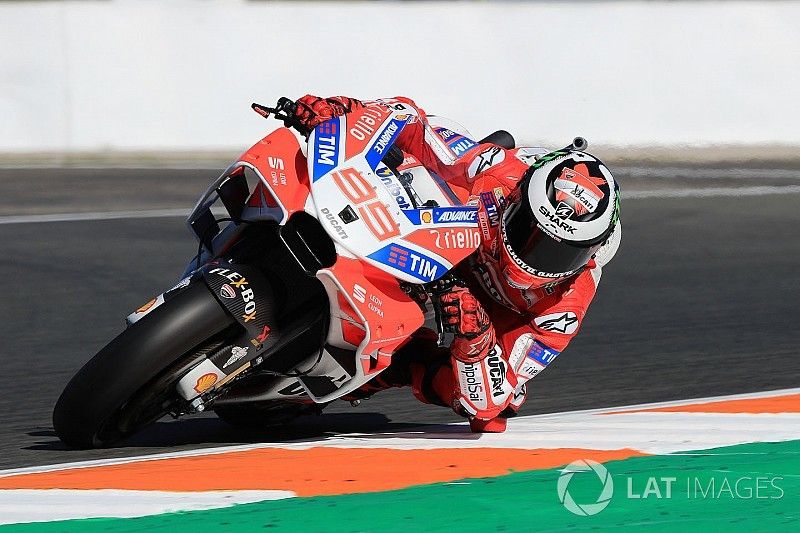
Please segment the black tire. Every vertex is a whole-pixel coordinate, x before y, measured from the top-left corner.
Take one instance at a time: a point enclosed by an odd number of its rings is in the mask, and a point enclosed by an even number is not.
[[[148,408],[143,403],[151,398],[157,398],[161,391],[149,390],[156,386],[163,388],[170,380],[164,378],[168,371],[179,372],[187,366],[187,358],[194,360],[208,341],[231,326],[234,322],[202,282],[193,283],[121,333],[80,369],[68,384],[54,407],[53,426],[60,439],[69,446],[80,448],[102,447],[134,433],[148,423],[167,413],[168,409],[151,409],[137,420],[136,413],[124,412],[129,401],[140,409]]]

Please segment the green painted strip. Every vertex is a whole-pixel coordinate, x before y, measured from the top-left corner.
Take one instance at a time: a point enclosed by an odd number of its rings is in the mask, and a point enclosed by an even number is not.
[[[582,531],[602,528],[659,531],[800,531],[800,441],[778,443],[758,443],[721,448],[688,454],[642,457],[605,464],[614,481],[614,495],[607,508],[593,516],[577,516],[567,511],[559,500],[556,488],[560,470],[548,470],[514,473],[502,477],[466,480],[459,484],[437,484],[379,493],[269,501],[216,510],[179,513],[130,519],[90,519],[0,527],[1,533],[135,531],[310,531],[339,532],[368,531],[409,531],[423,528],[427,531]],[[577,504],[594,503],[602,488],[601,480],[589,471],[574,475],[567,487]],[[676,478],[671,483],[661,478]],[[667,499],[667,484],[671,490]]]

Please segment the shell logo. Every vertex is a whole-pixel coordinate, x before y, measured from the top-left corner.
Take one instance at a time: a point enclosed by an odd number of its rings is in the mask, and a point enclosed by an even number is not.
[[[194,389],[197,393],[202,393],[206,391],[212,387],[217,381],[217,375],[214,373],[206,373],[198,378],[197,382]]]
[[[421,220],[425,223],[431,223],[432,221],[432,212],[430,211],[423,211],[421,214]]]
[[[156,299],[154,298],[136,310],[136,313],[143,313],[151,309],[156,302]]]

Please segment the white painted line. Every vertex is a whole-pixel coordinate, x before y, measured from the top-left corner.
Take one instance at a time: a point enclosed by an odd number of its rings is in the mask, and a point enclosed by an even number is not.
[[[187,217],[189,213],[189,209],[168,209],[133,211],[93,212],[30,215],[8,216],[0,217],[0,224],[46,223],[51,222],[92,221],[102,220],[125,219],[152,218],[177,217]]]
[[[629,191],[622,190],[622,200],[630,200],[656,198],[682,198],[686,197],[699,198],[753,196],[800,193],[800,185],[788,186],[764,186],[673,189]],[[0,225],[9,224],[42,223],[84,221],[96,221],[122,219],[141,219],[179,217],[187,217],[190,212],[186,209],[170,209],[129,211],[66,213],[32,215],[0,216]],[[214,215],[224,215],[224,213],[215,211]]]
[[[643,167],[617,166],[613,165],[609,167],[615,175],[619,174],[623,183],[628,179],[652,178],[685,179],[752,179],[756,180],[771,179],[800,179],[800,169],[741,168],[728,168],[668,167]]]
[[[295,492],[279,490],[253,490],[185,492],[148,491],[109,489],[95,490],[51,489],[9,489],[0,491],[0,525],[91,518],[129,518],[168,513],[215,509],[268,500],[276,500],[296,497]]]
[[[795,388],[782,389],[717,396],[693,398],[643,404],[637,404],[581,410],[571,411],[560,413],[550,413],[534,416],[543,417],[562,414],[587,414],[610,413],[621,411],[649,409],[668,407],[676,407],[701,403],[709,403],[721,401],[729,401],[745,399],[757,399],[800,394],[800,387]]]
[[[773,195],[780,194],[795,194],[800,193],[800,185],[792,185],[788,186],[766,186],[699,188],[668,189],[658,190],[625,191],[622,187],[621,196],[623,200],[655,198],[682,198],[686,197],[697,198],[726,197],[751,196]]]
[[[7,224],[41,223],[87,221],[96,221],[122,219],[138,219],[161,218],[178,217],[187,218],[191,209],[183,208],[130,211],[90,212],[28,215],[0,216],[0,225]],[[217,217],[230,216],[223,208],[212,208],[212,213]]]
[[[687,413],[635,413],[610,417],[593,417],[592,415],[621,411],[649,409],[719,401],[766,398],[800,393],[800,387],[758,392],[661,402],[523,416],[512,419],[507,433],[475,435],[469,433],[464,422],[442,425],[440,430],[432,433],[424,427],[412,428],[398,434],[345,434],[314,441],[273,442],[204,448],[139,456],[93,460],[1,470],[0,477],[22,474],[125,464],[135,462],[222,454],[268,448],[275,448],[299,450],[322,446],[343,447],[431,448],[497,447],[538,447],[545,448],[559,444],[570,448],[578,439],[565,433],[565,426],[570,426],[571,433],[580,432],[580,440],[588,449],[619,449],[621,441],[626,441],[625,430],[633,419],[643,423],[640,433],[649,442],[648,447],[666,447],[670,451],[699,449],[714,447],[704,442],[696,447],[691,447],[688,440],[683,438],[681,431],[665,424],[666,418],[677,418]],[[748,434],[776,434],[775,428],[800,428],[800,414],[772,414],[762,420],[764,425],[748,419]],[[738,414],[691,413],[693,420],[700,424],[715,420],[734,420],[736,429],[732,438],[744,437],[745,432]],[[612,430],[605,441],[598,432],[603,428]],[[650,426],[654,414],[658,422]],[[654,427],[664,433],[657,436]],[[678,438],[677,446],[669,441]],[[685,423],[686,419],[682,417],[680,423]],[[659,445],[659,437],[664,440]]]

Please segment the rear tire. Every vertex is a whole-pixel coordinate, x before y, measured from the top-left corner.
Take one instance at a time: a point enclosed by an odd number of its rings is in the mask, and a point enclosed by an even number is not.
[[[79,448],[101,447],[132,434],[167,413],[170,407],[151,403],[165,400],[171,393],[172,399],[177,400],[174,383],[200,355],[198,351],[209,346],[209,341],[235,323],[201,281],[190,285],[121,333],[81,368],[68,384],[54,407],[53,426],[60,439],[69,446]],[[125,412],[129,403],[142,412]]]

